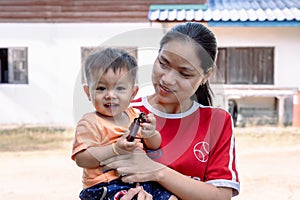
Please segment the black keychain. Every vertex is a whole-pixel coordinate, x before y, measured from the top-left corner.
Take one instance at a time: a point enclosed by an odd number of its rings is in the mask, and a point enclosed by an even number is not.
[[[139,117],[135,118],[133,122],[131,124],[129,128],[130,132],[128,136],[127,137],[127,141],[128,141],[132,142],[135,138],[139,128],[140,127],[140,123],[142,123],[146,122],[146,114],[142,112],[143,113],[140,113]]]

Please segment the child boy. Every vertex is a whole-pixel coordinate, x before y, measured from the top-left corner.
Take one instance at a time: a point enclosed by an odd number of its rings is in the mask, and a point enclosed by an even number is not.
[[[102,199],[119,199],[129,189],[135,187],[135,183],[123,183],[115,170],[103,172],[99,165],[100,161],[122,154],[127,154],[132,152],[137,148],[156,149],[160,147],[161,139],[159,132],[155,130],[156,124],[156,120],[152,114],[146,115],[146,122],[140,124],[142,128],[141,132],[137,136],[142,139],[143,145],[139,139],[130,142],[125,139],[128,134],[128,128],[131,123],[139,114],[137,110],[129,107],[130,101],[134,98],[138,91],[138,86],[135,85],[136,81],[137,65],[136,60],[131,55],[120,49],[107,48],[102,50],[98,50],[90,54],[87,58],[85,64],[85,72],[88,86],[84,86],[84,91],[95,108],[95,112],[85,114],[81,120],[77,124],[72,153],[72,159],[76,161],[77,165],[83,168],[83,189],[80,194],[81,200]],[[159,199],[169,199],[172,195],[158,184],[153,182],[139,184],[156,199],[155,195],[159,195]]]

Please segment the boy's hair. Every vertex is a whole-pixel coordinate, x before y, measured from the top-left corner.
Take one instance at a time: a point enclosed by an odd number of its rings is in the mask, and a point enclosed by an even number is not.
[[[105,48],[103,49],[97,49],[91,52],[86,59],[84,64],[87,83],[88,85],[92,85],[96,81],[98,81],[100,77],[108,71],[108,69],[113,69],[114,73],[118,71],[116,70],[127,69],[130,74],[131,75],[133,80],[133,84],[135,84],[137,75],[137,63],[135,58],[124,50],[115,48]]]

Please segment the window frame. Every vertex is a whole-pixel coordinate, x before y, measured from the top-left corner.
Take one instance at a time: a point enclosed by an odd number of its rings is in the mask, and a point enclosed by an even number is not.
[[[8,53],[4,56],[1,56],[1,62],[4,61],[5,65],[6,66],[0,66],[1,67],[5,67],[5,69],[1,68],[0,73],[0,84],[28,84],[28,48],[26,47],[10,47],[2,48],[1,46],[0,50],[4,52],[5,51]],[[7,74],[3,76],[4,78],[2,79],[2,73],[7,73]]]
[[[218,77],[212,78],[211,82],[219,84],[227,84],[238,85],[236,84],[245,85],[274,85],[274,47],[218,47],[218,53],[216,62]]]

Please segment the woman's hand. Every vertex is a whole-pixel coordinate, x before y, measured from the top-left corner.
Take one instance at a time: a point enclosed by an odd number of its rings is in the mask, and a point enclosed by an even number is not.
[[[116,156],[103,161],[100,163],[103,168],[103,170],[114,169],[118,172],[118,174],[122,176],[122,181],[127,182],[137,182],[154,181],[158,181],[159,179],[159,171],[166,167],[165,166],[161,164],[154,161],[148,157],[144,151],[140,149],[136,149],[133,153],[129,154]]]
[[[140,186],[138,184],[136,188],[132,188],[128,190],[128,192],[119,200],[131,200],[136,194],[137,196],[137,200],[151,200],[153,199],[151,194],[148,193]]]

